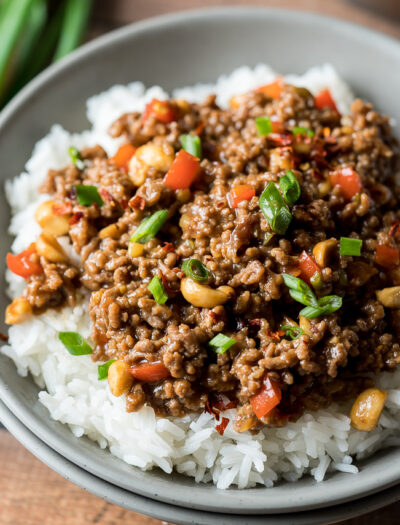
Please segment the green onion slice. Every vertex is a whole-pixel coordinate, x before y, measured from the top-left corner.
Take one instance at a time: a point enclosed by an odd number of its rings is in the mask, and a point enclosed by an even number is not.
[[[208,344],[212,349],[212,350],[218,354],[223,354],[237,342],[233,339],[221,333],[220,333],[214,337]]]
[[[308,128],[300,126],[296,126],[298,127],[294,127],[292,130],[293,135],[297,136],[298,135],[304,135],[310,138],[314,137],[315,133],[314,131]]]
[[[180,141],[183,149],[189,153],[200,159],[201,159],[202,155],[202,146],[200,137],[198,135],[188,134],[181,134],[180,137]]]
[[[323,297],[318,300],[318,306],[309,306],[305,308],[300,311],[300,315],[310,319],[323,315],[328,315],[338,310],[342,305],[342,298],[336,295],[332,295]]]
[[[255,123],[258,135],[261,136],[265,136],[273,132],[272,124],[270,118],[267,116],[261,116],[256,118],[255,119]]]
[[[291,170],[286,170],[286,174],[280,178],[279,183],[282,193],[285,199],[288,204],[293,204],[300,198],[301,192],[300,184],[294,174]]]
[[[68,153],[70,157],[71,161],[79,170],[83,170],[85,167],[85,165],[83,161],[77,148],[72,146],[68,149]]]
[[[277,233],[282,235],[285,234],[292,219],[292,216],[287,205],[277,187],[273,182],[270,182],[260,197],[259,202],[260,209],[267,220],[272,230]]]
[[[59,332],[59,339],[63,344],[71,355],[76,356],[87,355],[92,353],[92,349],[88,343],[83,339],[81,335],[75,332]]]
[[[361,250],[363,241],[359,239],[349,238],[345,237],[341,237],[340,240],[340,254],[343,255],[356,256],[360,256],[361,254]]]
[[[147,287],[148,289],[152,294],[154,298],[157,303],[162,305],[163,304],[168,300],[168,295],[161,280],[158,276],[154,276]]]
[[[187,259],[183,261],[181,268],[185,275],[195,281],[200,282],[206,281],[209,277],[210,273],[204,264],[200,261],[196,259]]]
[[[113,363],[117,360],[113,359],[110,359],[110,360],[103,364],[98,366],[98,380],[103,380],[107,379],[108,375],[108,371],[112,363]]]
[[[72,187],[75,188],[76,192],[77,199],[80,204],[84,206],[89,206],[96,203],[101,207],[104,203],[100,195],[96,186],[86,185],[76,185]]]
[[[155,236],[162,227],[166,221],[168,216],[168,210],[160,210],[143,220],[130,239],[130,242],[138,242],[143,244],[155,237]]]
[[[310,281],[310,282],[314,289],[317,289],[315,290],[322,288],[323,284],[321,273],[322,272],[317,271],[311,276]]]
[[[285,332],[285,336],[289,337],[292,340],[296,340],[302,335],[304,335],[304,332],[299,326],[295,325],[281,325],[279,328]]]

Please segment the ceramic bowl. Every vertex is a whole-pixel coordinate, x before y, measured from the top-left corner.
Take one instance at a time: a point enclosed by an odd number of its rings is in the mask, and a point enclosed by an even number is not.
[[[35,142],[45,134],[53,123],[60,123],[69,131],[79,131],[85,128],[85,100],[90,96],[115,84],[141,80],[148,85],[158,84],[169,90],[177,86],[214,81],[217,76],[245,64],[252,66],[260,62],[271,64],[277,71],[300,73],[317,64],[331,62],[359,95],[375,102],[378,109],[392,116],[400,123],[400,45],[397,41],[363,28],[334,19],[303,12],[250,8],[227,8],[173,14],[143,22],[116,31],[85,46],[38,77],[13,100],[0,116],[0,176],[1,182],[21,172]],[[75,438],[67,427],[51,420],[46,410],[37,400],[38,389],[30,378],[19,377],[12,363],[5,356],[0,356],[0,398],[9,409],[32,433],[67,460],[99,478],[125,490],[172,505],[210,512],[241,514],[272,514],[302,511],[330,506],[363,497],[394,485],[400,481],[400,449],[386,449],[360,464],[361,471],[357,476],[340,473],[331,474],[323,483],[317,484],[309,476],[294,484],[282,483],[271,489],[257,488],[240,491],[235,489],[221,491],[208,484],[197,484],[191,479],[177,474],[167,475],[156,469],[148,473],[128,466],[89,440]],[[1,194],[0,211],[0,239],[3,255],[11,242],[6,233],[10,213]],[[5,308],[7,302],[3,293],[0,307]]]

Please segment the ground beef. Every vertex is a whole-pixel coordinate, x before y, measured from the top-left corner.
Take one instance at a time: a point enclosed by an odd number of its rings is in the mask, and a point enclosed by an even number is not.
[[[388,119],[360,100],[354,101],[350,115],[342,116],[333,108],[316,109],[313,97],[307,90],[286,85],[278,99],[271,99],[259,90],[232,98],[230,109],[220,109],[212,95],[202,105],[172,100],[164,104],[172,118],[167,122],[148,108],[144,115],[136,113],[122,115],[111,127],[109,132],[137,148],[148,145],[161,148],[166,156],[181,149],[180,135],[195,132],[201,139],[203,154],[198,175],[191,187],[174,191],[163,182],[166,171],[159,163],[120,165],[99,147],[80,151],[84,169],[71,165],[59,171],[50,170],[42,189],[61,205],[70,207],[69,239],[82,260],[80,266],[42,262],[44,273],[29,279],[25,294],[35,311],[73,301],[75,287],[83,286],[91,292],[90,307],[95,360],[120,359],[132,369],[154,364],[166,371],[165,378],[153,380],[134,379],[126,397],[128,412],[149,404],[161,415],[181,416],[194,411],[211,410],[216,395],[224,394],[238,407],[236,429],[242,431],[266,425],[281,425],[300,416],[305,409],[315,410],[337,400],[350,398],[373,383],[373,375],[396,367],[400,361],[400,310],[386,307],[377,300],[375,291],[400,284],[398,260],[383,266],[376,258],[378,244],[398,249],[400,191],[396,189],[395,176],[399,167],[398,145],[391,133]],[[320,271],[320,280],[314,291],[318,297],[336,294],[344,300],[341,308],[330,315],[300,320],[301,334],[292,341],[281,325],[297,325],[300,306],[289,294],[281,274],[301,275],[298,260],[303,250],[312,257],[314,245],[322,241],[343,236],[363,240],[362,254],[358,257],[340,254],[337,245]],[[284,236],[274,232],[260,208],[258,199],[270,181],[277,183],[290,168],[301,186],[301,196],[290,208],[292,223]],[[180,292],[183,259],[194,258],[204,264],[209,273],[204,285],[214,288],[230,286],[229,299],[206,309],[189,303]],[[143,219],[162,209],[168,210],[168,220],[154,238],[146,240],[140,253],[131,256],[129,239]],[[267,376],[279,387],[283,396],[279,406],[259,420],[255,415],[251,399],[259,393]],[[351,167],[358,175],[362,188],[353,198],[347,199],[339,185],[332,187],[330,172]],[[104,203],[86,206],[78,202],[75,185],[95,185]],[[233,207],[228,197],[233,187],[246,184],[254,190],[254,196]],[[215,353],[207,343],[220,332],[236,341],[225,353]],[[147,287],[154,275],[160,279],[169,299],[159,305]],[[267,115],[279,129],[262,137],[257,133],[255,118]],[[294,138],[293,129],[299,126],[313,131],[310,135]]]

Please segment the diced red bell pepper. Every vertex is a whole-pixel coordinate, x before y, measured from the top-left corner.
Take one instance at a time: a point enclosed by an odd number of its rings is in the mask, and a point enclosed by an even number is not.
[[[35,243],[32,243],[27,249],[16,255],[8,253],[6,258],[8,267],[13,273],[22,277],[26,279],[34,275],[38,275],[43,273],[43,269],[41,265],[37,260],[36,253],[37,254],[36,250]]]
[[[159,121],[165,124],[167,124],[175,120],[176,120],[176,113],[174,109],[168,101],[161,101],[157,99],[153,99],[150,103],[146,105],[145,109],[142,115],[142,121],[144,122],[152,115]]]
[[[385,245],[377,245],[376,249],[375,262],[379,265],[385,268],[390,269],[394,268],[399,265],[400,261],[400,253],[397,248]]]
[[[268,375],[264,378],[262,386],[259,392],[250,398],[250,402],[253,410],[258,419],[260,419],[268,414],[276,406],[280,403],[282,395],[281,394],[281,390],[278,384],[270,379]]]
[[[117,168],[128,170],[128,164],[131,159],[136,152],[136,148],[130,144],[125,144],[120,147],[116,153],[110,160],[115,164]]]
[[[170,377],[170,373],[163,363],[159,362],[154,362],[156,363],[141,364],[135,367],[129,369],[130,374],[136,379],[145,382],[155,382]]]
[[[249,200],[255,195],[255,191],[253,187],[247,184],[239,185],[232,188],[229,193],[228,198],[229,203],[231,208],[237,208],[239,203],[245,200]]]
[[[300,278],[309,284],[311,278],[316,272],[320,272],[320,267],[316,263],[312,257],[308,255],[306,251],[303,251],[300,256],[298,260],[298,264],[300,269]]]
[[[360,177],[354,169],[350,167],[346,167],[330,172],[330,179],[333,186],[339,186],[343,195],[347,200],[351,200],[356,194],[360,193],[362,189],[362,185]]]
[[[320,110],[321,110],[326,107],[329,107],[335,111],[338,112],[337,106],[336,105],[332,97],[329,89],[327,88],[326,88],[322,90],[315,96],[314,100],[315,106],[315,107]]]
[[[264,93],[264,94],[273,99],[279,99],[281,95],[283,87],[282,77],[280,77],[273,82],[269,84],[258,87],[255,91]]]
[[[164,179],[164,184],[174,190],[185,189],[189,188],[200,171],[200,162],[198,158],[184,150],[182,148],[176,156],[169,170]]]

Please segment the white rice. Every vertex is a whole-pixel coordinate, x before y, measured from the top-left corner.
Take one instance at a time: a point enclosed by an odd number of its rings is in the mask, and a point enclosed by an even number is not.
[[[350,428],[349,407],[332,406],[327,410],[304,414],[298,421],[279,429],[266,429],[256,435],[234,433],[231,421],[222,437],[215,429],[215,420],[208,414],[194,415],[179,419],[158,419],[149,406],[136,413],[125,412],[125,400],[111,395],[106,381],[97,381],[97,366],[89,356],[72,357],[58,340],[58,331],[75,331],[90,340],[90,325],[86,296],[82,296],[78,305],[73,308],[66,307],[60,312],[50,310],[22,324],[9,327],[9,344],[0,350],[15,362],[19,374],[25,376],[30,372],[40,387],[39,400],[49,411],[52,418],[68,425],[76,437],[86,435],[127,463],[146,470],[157,466],[169,474],[175,467],[178,472],[193,477],[196,482],[213,482],[222,490],[234,485],[244,489],[259,484],[271,487],[280,479],[294,482],[308,472],[318,482],[323,480],[327,471],[359,472],[352,459],[366,457],[383,446],[400,445],[400,372],[381,375],[377,383],[388,391],[388,399],[378,427],[367,434]],[[37,204],[47,198],[37,192],[49,168],[60,168],[68,162],[67,147],[100,144],[112,155],[120,143],[106,134],[109,124],[123,113],[134,110],[143,110],[146,103],[154,97],[162,99],[169,95],[159,87],[146,88],[139,81],[126,86],[117,86],[88,100],[87,111],[92,129],[73,136],[56,124],[35,147],[25,172],[6,184],[6,194],[12,209],[10,232],[15,238],[11,250],[18,252],[26,248],[40,233],[33,216]],[[215,92],[221,105],[226,106],[230,97],[271,81],[278,75],[267,66],[259,65],[253,69],[241,67],[229,75],[219,78],[216,84],[179,88],[172,95],[199,102],[209,93]],[[288,82],[307,87],[313,94],[328,86],[342,113],[348,112],[353,97],[349,88],[338,76],[331,65],[312,68],[303,76],[287,75]],[[10,298],[19,295],[25,286],[24,280],[7,271]],[[229,410],[223,415],[233,420],[236,411]],[[68,250],[68,243],[66,239],[62,245]]]

